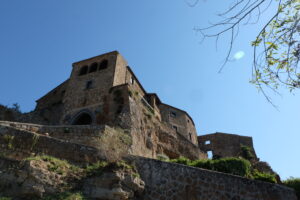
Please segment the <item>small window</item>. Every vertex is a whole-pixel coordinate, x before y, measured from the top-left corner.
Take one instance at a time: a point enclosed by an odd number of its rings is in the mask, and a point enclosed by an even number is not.
[[[107,68],[108,66],[108,60],[104,59],[106,60],[104,60],[100,63],[99,70],[102,70]]]
[[[90,67],[89,73],[91,73],[97,71],[98,65],[97,63],[93,63]]]
[[[189,133],[189,139],[192,140],[192,133]]]
[[[206,140],[208,141],[205,141],[205,145],[207,145],[211,143],[210,140]]]
[[[61,93],[61,96],[64,96],[66,91],[64,89]]]
[[[79,76],[87,74],[88,70],[88,66],[84,66],[80,69]]]
[[[189,123],[190,121],[188,118],[187,122]]]
[[[170,115],[171,117],[176,118],[176,113],[172,111],[171,110]]]
[[[172,127],[177,133],[178,127],[177,126],[173,125]]]
[[[57,90],[56,89],[53,93],[55,96],[57,94]]]
[[[91,89],[93,85],[93,81],[88,81],[87,80],[85,89]]]
[[[134,84],[135,81],[133,77],[130,78],[130,83],[133,84]]]

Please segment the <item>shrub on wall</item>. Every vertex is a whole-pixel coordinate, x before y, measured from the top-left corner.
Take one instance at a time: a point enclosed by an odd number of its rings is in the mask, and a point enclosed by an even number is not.
[[[283,180],[283,184],[294,189],[299,200],[300,198],[300,178],[296,178],[292,177],[288,179],[284,181]]]
[[[277,183],[276,179],[276,175],[275,174],[265,173],[259,172],[258,170],[254,170],[252,174],[252,178],[255,180],[257,180],[273,183]]]
[[[240,155],[244,158],[248,160],[252,160],[254,157],[254,155],[253,155],[251,147],[247,146],[241,145],[241,151]]]
[[[250,162],[244,159],[234,158],[221,158],[223,159],[209,160],[198,160],[194,161],[189,165],[196,167],[208,169],[220,172],[227,173],[235,175],[237,175],[245,177],[249,177],[250,175],[251,166]]]
[[[276,174],[273,174],[261,172],[256,169],[253,169],[252,165],[251,164],[248,160],[241,158],[224,158],[212,160],[209,159],[199,160],[192,161],[186,158],[182,157],[181,157],[177,159],[170,160],[170,162],[187,165],[189,166],[206,169],[221,172],[240,176],[262,181],[274,183],[277,183],[276,178]],[[300,179],[298,179],[299,183],[299,188],[300,186]]]
[[[239,158],[225,158],[213,160],[198,160],[192,161],[186,158],[182,157],[181,157],[177,159],[170,160],[170,162],[182,164],[194,167],[202,168],[215,171],[237,175],[245,177],[250,177],[251,175],[251,163],[247,160]]]

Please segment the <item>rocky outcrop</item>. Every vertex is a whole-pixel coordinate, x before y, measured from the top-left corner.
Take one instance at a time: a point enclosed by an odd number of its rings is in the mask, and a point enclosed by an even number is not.
[[[87,199],[124,200],[136,199],[144,191],[144,183],[134,170],[125,168],[121,166],[117,167],[112,167],[108,165],[103,168],[96,168],[92,173],[86,169],[74,166],[65,161],[64,161],[50,157],[34,157],[33,160],[29,160],[22,162],[13,161],[2,158],[0,160],[1,165],[0,166],[0,196],[9,196],[24,199],[40,199],[46,196],[50,196],[68,191],[80,191]]]
[[[127,173],[123,171],[119,170],[120,171],[107,172],[98,177],[92,177],[88,179],[84,182],[83,189],[83,193],[87,196],[91,198],[97,199],[114,200],[137,199],[142,193],[144,189],[144,182],[140,179],[138,175],[134,174]]]

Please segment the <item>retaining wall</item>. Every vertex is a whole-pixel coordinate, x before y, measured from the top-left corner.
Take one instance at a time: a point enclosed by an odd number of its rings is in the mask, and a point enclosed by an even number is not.
[[[294,190],[281,185],[247,179],[242,177],[207,170],[171,163],[164,162],[157,160],[135,157],[134,160],[140,175],[146,186],[145,193],[142,199],[149,200],[297,200]]]

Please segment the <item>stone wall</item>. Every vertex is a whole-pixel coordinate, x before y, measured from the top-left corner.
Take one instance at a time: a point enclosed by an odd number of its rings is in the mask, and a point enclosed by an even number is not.
[[[134,160],[140,175],[146,186],[144,195],[142,199],[149,200],[156,200],[160,199],[167,200],[242,200],[298,200],[293,190],[281,185],[247,179],[241,177],[202,169],[190,167],[178,164],[163,162],[161,161],[137,157],[132,160]]]
[[[249,146],[252,151],[252,153],[255,159],[257,159],[257,157],[253,146],[253,142],[251,137],[243,136],[232,134],[218,133],[217,131],[217,133],[199,136],[198,137],[199,148],[204,151],[212,151],[213,156],[217,158],[228,157],[236,157],[240,156],[241,152],[241,146]]]
[[[50,137],[36,134],[32,132],[24,130],[19,130],[12,127],[0,126],[0,141],[1,153],[13,159],[20,160],[33,155],[37,155],[44,154],[53,156],[59,158],[68,160],[73,162],[82,163],[89,163],[105,159],[104,154],[95,148],[83,145],[68,142]]]

